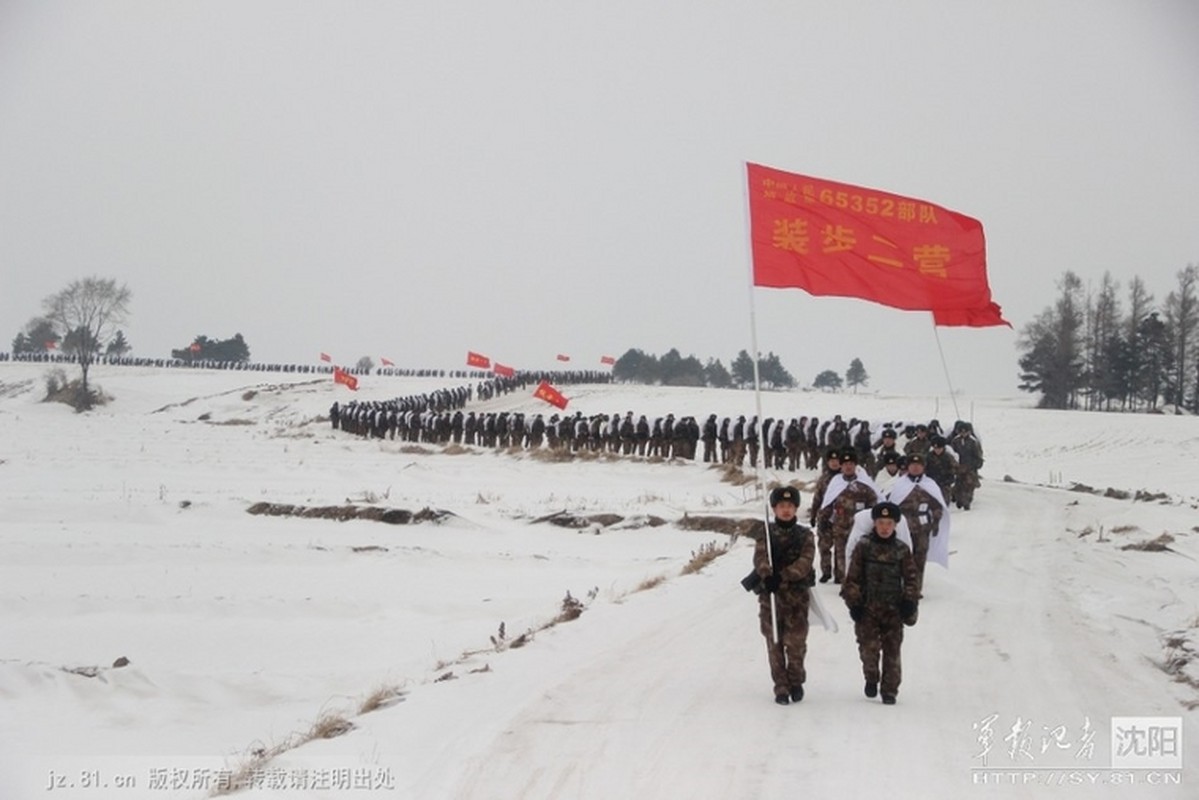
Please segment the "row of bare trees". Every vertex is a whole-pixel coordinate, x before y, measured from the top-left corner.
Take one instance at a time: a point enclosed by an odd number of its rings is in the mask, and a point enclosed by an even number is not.
[[[1067,270],[1059,280],[1057,299],[1021,330],[1019,344],[1023,353],[1019,360],[1021,389],[1040,394],[1040,408],[1134,411],[1156,410],[1168,405],[1199,413],[1199,266],[1190,265],[1176,274],[1176,286],[1159,305],[1139,276],[1132,279],[1122,300],[1119,283],[1106,273],[1098,286],[1085,285],[1075,273]]]

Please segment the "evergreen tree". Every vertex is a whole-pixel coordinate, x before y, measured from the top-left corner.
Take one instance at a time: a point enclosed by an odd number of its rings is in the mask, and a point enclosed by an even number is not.
[[[734,384],[741,388],[748,386],[752,386],[754,382],[754,364],[750,356],[746,350],[742,349],[734,360],[731,365],[731,376]]]
[[[656,357],[648,355],[639,349],[631,348],[617,360],[613,367],[612,373],[615,380],[650,384],[656,382],[658,375],[658,366]]]
[[[854,358],[851,363],[846,373],[845,379],[846,385],[853,388],[856,395],[858,386],[864,386],[868,384],[869,377],[860,358]]]
[[[43,317],[35,317],[29,321],[24,329],[13,342],[13,355],[42,353],[56,348],[61,340],[51,321]]]
[[[1077,404],[1077,394],[1082,384],[1083,367],[1082,344],[1085,309],[1081,296],[1083,284],[1074,273],[1067,271],[1059,284],[1060,294],[1053,307],[1045,310],[1022,330],[1019,345],[1026,351],[1019,361],[1022,382],[1020,388],[1026,391],[1039,391],[1042,395],[1037,405],[1044,408],[1074,408]]]
[[[1138,388],[1139,399],[1146,403],[1150,410],[1156,409],[1163,392],[1168,385],[1167,370],[1171,360],[1171,349],[1166,335],[1165,324],[1154,311],[1150,313],[1139,325],[1133,347],[1137,360],[1138,367],[1136,384]]]
[[[1196,338],[1199,333],[1199,299],[1196,295],[1196,285],[1199,280],[1199,270],[1193,265],[1189,265],[1177,274],[1178,288],[1167,296],[1164,307],[1165,331],[1170,349],[1170,365],[1167,371],[1168,381],[1166,402],[1183,407],[1187,396],[1187,384],[1191,377],[1191,363],[1196,360],[1194,355]]]
[[[704,368],[704,375],[707,385],[716,388],[729,388],[732,384],[732,378],[728,371],[718,359],[710,358]]]
[[[839,390],[842,385],[842,380],[839,374],[833,370],[824,370],[816,376],[812,384],[814,388],[823,389]]]
[[[759,360],[759,378],[763,385],[767,385],[774,388],[792,388],[795,384],[795,379],[785,368],[776,354],[769,352],[765,358]]]
[[[105,355],[107,356],[119,358],[123,356],[132,349],[125,338],[122,330],[118,330],[113,338],[109,343],[105,350]]]
[[[172,358],[187,361],[244,362],[249,361],[250,353],[248,346],[241,333],[237,333],[230,339],[220,341],[211,339],[204,335],[197,335],[189,347],[171,350]]]

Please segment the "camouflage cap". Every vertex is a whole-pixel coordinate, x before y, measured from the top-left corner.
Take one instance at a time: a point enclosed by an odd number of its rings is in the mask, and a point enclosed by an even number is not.
[[[900,516],[900,510],[897,504],[889,502],[882,502],[875,505],[871,510],[871,516],[873,520],[886,519],[898,520]]]
[[[919,453],[912,453],[906,456],[907,464],[917,464],[924,465],[925,461],[924,456]]]
[[[889,438],[894,439],[898,437],[894,429],[886,428],[882,433],[882,438]]]
[[[825,460],[834,459],[840,460],[841,455],[840,451],[834,448],[829,448],[825,454]]]
[[[841,462],[851,462],[856,464],[858,461],[857,455],[855,451],[851,449],[847,449],[840,454],[839,458]]]
[[[888,451],[883,455],[882,462],[884,465],[889,464],[897,464],[900,462],[901,458],[895,451]]]
[[[798,507],[800,506],[800,495],[798,490],[791,486],[780,486],[771,491],[769,499],[771,508],[783,502],[789,502]]]
[[[942,436],[938,435],[931,438],[931,447],[942,447],[946,446],[946,439]]]

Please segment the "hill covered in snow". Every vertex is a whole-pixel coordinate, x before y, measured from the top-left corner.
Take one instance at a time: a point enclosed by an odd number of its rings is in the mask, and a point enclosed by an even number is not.
[[[807,698],[796,707],[775,707],[754,602],[737,583],[749,568],[750,542],[681,521],[698,517],[754,518],[763,512],[753,484],[729,483],[723,471],[690,462],[630,458],[546,459],[531,453],[360,439],[331,429],[324,415],[350,393],[328,380],[249,373],[97,367],[92,374],[113,402],[84,416],[40,400],[44,367],[4,362],[0,377],[0,797],[202,797],[237,778],[255,782],[245,796],[282,798],[376,796],[435,798],[785,797],[833,792],[901,797],[1030,796],[1188,797],[1194,793],[1199,695],[1199,517],[1199,422],[1196,418],[1039,411],[1022,399],[960,399],[807,393],[766,393],[764,416],[855,416],[878,421],[971,418],[983,439],[987,461],[974,508],[954,515],[950,570],[929,565],[919,624],[907,632],[899,705],[865,699],[852,627],[831,583],[814,589],[842,623],[840,632],[813,629],[809,641]],[[754,413],[752,392],[589,384],[564,388],[574,412],[692,415]],[[261,504],[440,511],[439,520],[414,524],[246,513]],[[439,379],[367,378],[357,397],[383,400],[454,385]],[[1173,719],[1180,719],[1179,768],[1112,769],[1157,735],[1157,756],[1168,755]],[[470,405],[473,410],[550,411],[529,391]],[[814,473],[763,471],[761,479],[799,484],[807,506]],[[561,512],[592,522],[564,528],[546,519]],[[1125,718],[1153,718],[1140,728],[1112,729]]]

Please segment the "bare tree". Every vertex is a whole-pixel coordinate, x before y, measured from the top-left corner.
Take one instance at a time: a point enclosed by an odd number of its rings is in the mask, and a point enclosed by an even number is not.
[[[115,280],[92,276],[74,281],[64,289],[46,298],[43,302],[45,316],[59,328],[63,337],[72,336],[77,344],[74,348],[82,373],[81,390],[75,405],[80,410],[91,408],[93,401],[88,384],[89,369],[101,344],[127,319],[131,292],[124,284],[118,286]]]

